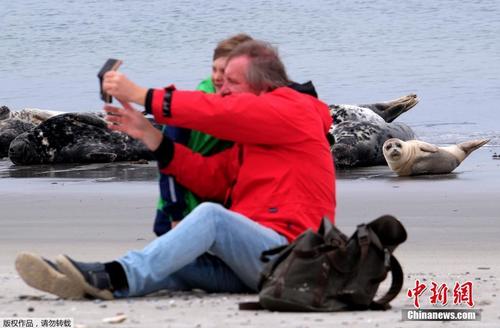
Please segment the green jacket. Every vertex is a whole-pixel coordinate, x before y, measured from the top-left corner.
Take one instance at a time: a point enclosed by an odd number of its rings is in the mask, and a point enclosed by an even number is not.
[[[187,146],[194,151],[206,156],[219,152],[231,146],[232,142],[220,140],[210,135],[198,131],[192,130],[188,142]],[[184,216],[188,215],[195,207],[199,205],[201,201],[193,193],[188,190],[185,190],[185,196],[186,208],[184,212]],[[207,93],[215,93],[215,88],[210,77],[200,82],[196,89],[197,90]],[[160,197],[158,202],[157,209],[162,210],[166,204],[164,200]]]

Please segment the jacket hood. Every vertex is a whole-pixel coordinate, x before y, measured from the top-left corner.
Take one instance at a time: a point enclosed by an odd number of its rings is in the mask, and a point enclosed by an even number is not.
[[[313,97],[318,98],[318,95],[312,82],[313,81],[309,81],[302,84],[293,81],[288,84],[289,89],[290,88],[291,88],[296,91],[313,96]]]
[[[318,95],[314,85],[313,85],[312,81],[308,81],[304,83],[299,83],[291,81],[287,86],[292,89],[300,93],[306,94],[312,96],[317,99]],[[323,126],[325,134],[327,134],[331,126],[332,122],[332,118],[330,114],[329,110],[325,111],[321,111],[320,114],[323,122]]]

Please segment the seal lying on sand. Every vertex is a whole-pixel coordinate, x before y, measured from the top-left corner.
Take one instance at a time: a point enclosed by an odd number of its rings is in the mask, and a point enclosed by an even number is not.
[[[87,163],[121,161],[145,159],[153,159],[152,153],[140,142],[122,133],[110,131],[107,127],[107,123],[97,115],[78,113],[67,113],[52,117],[33,129],[18,136],[11,142],[9,150],[9,157],[14,164],[22,165],[54,163]]]
[[[386,164],[382,151],[382,145],[387,139],[394,138],[399,138],[403,140],[409,140],[415,137],[414,133],[411,128],[402,123],[390,123],[396,118],[413,107],[418,103],[418,99],[414,93],[388,102],[357,106],[349,105],[330,105],[330,112],[334,121],[329,131],[329,139],[331,146],[331,151],[334,157],[335,165],[341,168],[363,166],[382,165]]]
[[[390,168],[400,176],[405,176],[427,174],[443,174],[452,172],[468,155],[488,142],[488,139],[473,140],[446,147],[439,147],[422,141],[412,140],[405,142],[397,138],[393,138],[386,141],[383,146],[383,152],[388,164]]]
[[[76,162],[106,162],[127,160],[150,159],[151,155],[141,143],[133,140],[117,132],[108,131],[104,122],[98,119],[96,115],[84,114],[67,114],[61,115],[60,112],[42,111],[38,116],[57,113],[61,119],[53,118],[42,124],[32,132],[19,137],[15,144],[11,146],[9,156],[15,164],[30,164]],[[418,100],[416,95],[412,94],[391,101],[357,106],[353,105],[331,105],[330,109],[334,122],[329,134],[329,138],[332,145],[331,149],[335,157],[336,165],[349,167],[385,164],[381,150],[382,143],[387,139],[393,137],[399,137],[406,140],[411,133],[411,129],[400,123],[388,123],[417,104]],[[32,111],[31,117],[35,117],[36,112]],[[123,151],[124,146],[129,153]],[[79,137],[82,143],[77,143]],[[114,136],[113,138],[103,136]]]
[[[371,104],[353,105],[346,105],[348,104],[338,105],[333,104],[329,106],[332,116],[334,120],[334,124],[338,124],[344,121],[374,121],[378,122],[380,116],[384,121],[389,123],[393,121],[399,116],[415,106],[419,100],[416,94],[410,94],[390,101]],[[366,107],[371,111],[365,111]]]
[[[49,118],[62,113],[62,112],[51,111],[32,108],[28,108],[18,111],[11,111],[7,106],[0,106],[0,158],[7,156],[10,144],[13,139],[24,132],[29,131],[37,125]]]
[[[36,125],[32,123],[17,119],[7,119],[0,122],[0,158],[7,157],[10,144],[17,136],[34,128]]]
[[[11,111],[7,106],[0,106],[0,120],[15,119],[21,120],[27,122],[33,123],[33,124],[37,125],[51,117],[62,114],[65,112],[46,110],[35,108],[26,108],[19,111]]]

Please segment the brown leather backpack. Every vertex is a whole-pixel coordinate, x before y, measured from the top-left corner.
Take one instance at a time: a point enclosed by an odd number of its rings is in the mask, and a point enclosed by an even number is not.
[[[397,296],[403,285],[403,274],[401,266],[392,253],[397,246],[406,240],[407,234],[402,224],[392,216],[385,215],[367,224],[360,224],[350,239],[331,224],[331,220],[324,218],[317,233],[309,229],[290,244],[263,252],[261,258],[267,264],[262,273],[259,285],[259,302],[240,303],[240,309],[246,310],[265,309],[273,311],[323,311],[363,310],[367,309],[384,310],[390,308],[389,302]],[[389,271],[392,271],[392,283],[387,293],[378,300],[374,300],[379,284],[385,280]]]

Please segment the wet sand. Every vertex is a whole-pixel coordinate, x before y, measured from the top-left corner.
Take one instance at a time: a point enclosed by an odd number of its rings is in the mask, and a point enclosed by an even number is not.
[[[361,327],[433,327],[442,326],[465,327],[496,327],[500,326],[499,295],[500,257],[496,254],[500,246],[500,160],[492,160],[492,154],[499,149],[485,148],[475,152],[451,175],[398,178],[386,166],[338,172],[337,193],[337,224],[346,234],[351,234],[359,223],[370,221],[383,214],[392,214],[401,220],[407,229],[410,238],[394,252],[404,268],[405,280],[402,292],[392,303],[393,308],[385,312],[352,312],[317,314],[238,311],[237,302],[256,299],[254,295],[236,295],[193,293],[163,293],[149,297],[108,302],[96,301],[66,301],[30,288],[18,277],[13,265],[16,253],[23,250],[37,252],[50,259],[60,253],[67,253],[81,260],[112,260],[132,248],[140,248],[154,238],[151,230],[157,193],[155,164],[104,164],[85,166],[76,165],[15,168],[7,161],[0,162],[0,291],[0,317],[72,317],[80,327],[105,327],[111,324],[101,322],[103,318],[123,313],[128,317],[119,327],[327,327],[338,326]],[[474,309],[482,310],[480,322],[434,322],[402,321],[401,309],[413,308],[413,299],[406,295],[407,288],[414,288],[416,278],[430,286],[431,281],[447,285],[450,290],[448,308],[468,309],[464,304],[453,306],[453,283],[473,282]],[[428,290],[420,299],[421,307],[436,309],[442,306],[430,304]]]

